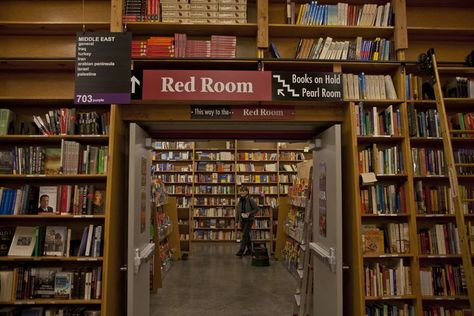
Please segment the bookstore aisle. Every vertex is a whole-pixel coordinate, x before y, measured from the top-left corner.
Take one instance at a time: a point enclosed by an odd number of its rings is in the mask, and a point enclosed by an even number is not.
[[[157,294],[151,296],[151,316],[163,316],[167,315],[180,316],[206,315],[211,316],[215,315],[240,316],[252,315],[267,316],[291,315],[293,308],[293,296],[296,284],[295,280],[288,272],[283,265],[275,263],[268,267],[258,267],[252,266],[250,257],[235,257],[238,245],[234,243],[198,243],[193,246],[188,260],[181,260],[174,263],[172,268],[163,280],[163,288],[159,290]]]

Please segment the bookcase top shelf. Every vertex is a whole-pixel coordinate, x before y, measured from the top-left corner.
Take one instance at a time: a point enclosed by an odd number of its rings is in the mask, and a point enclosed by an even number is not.
[[[0,174],[0,180],[23,180],[27,181],[34,180],[47,180],[45,181],[54,180],[67,180],[72,181],[76,180],[83,181],[81,180],[88,181],[103,181],[108,177],[105,175],[91,175],[87,174],[67,175],[10,175]]]
[[[105,215],[58,215],[52,214],[50,215],[47,214],[43,215],[0,215],[0,220],[5,219],[12,219],[10,220],[17,219],[25,220],[29,219],[34,220],[42,219],[53,220],[53,219],[62,220],[66,219],[67,220],[88,219],[105,219]]]
[[[66,140],[82,142],[93,143],[107,143],[109,139],[109,136],[103,135],[53,135],[49,136],[43,135],[2,135],[0,138],[0,143],[28,143],[32,142],[39,143],[60,143],[62,139]]]
[[[40,21],[29,22],[23,21],[0,21],[0,34],[24,34],[47,35],[73,35],[83,30],[83,22],[68,22],[60,21],[62,22]],[[86,22],[85,27],[86,31],[108,31],[110,28],[110,22],[102,21],[96,21],[92,22]]]
[[[426,41],[430,40],[439,41],[470,41],[474,40],[474,28],[468,28],[446,27],[430,27],[408,26],[407,29],[408,33],[408,37],[412,40],[421,40]]]
[[[97,305],[102,303],[102,300],[91,300],[69,299],[35,299],[33,300],[18,300],[10,302],[0,302],[0,305],[36,305],[34,304],[41,305]]]
[[[13,256],[1,256],[0,258],[0,262],[9,261],[24,261],[22,262],[29,261],[71,261],[84,262],[82,261],[91,262],[96,262],[101,261],[104,259],[101,257],[75,257],[71,256],[71,257],[49,256],[26,257]]]
[[[352,26],[324,25],[307,25],[285,24],[269,24],[269,35],[272,37],[290,37],[303,38],[326,37],[349,38],[353,38],[360,36],[367,38],[385,37],[388,38],[394,35],[394,27]]]
[[[130,22],[124,24],[127,30],[131,32],[135,35],[165,35],[172,36],[176,33],[185,33],[188,35],[203,35],[207,36],[211,35],[224,35],[247,36],[255,36],[257,33],[257,23],[233,24],[188,24],[174,23],[156,22],[152,23],[146,22]]]

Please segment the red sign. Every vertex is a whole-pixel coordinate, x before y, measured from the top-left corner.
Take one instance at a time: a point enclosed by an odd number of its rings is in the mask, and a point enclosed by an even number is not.
[[[293,120],[295,116],[295,110],[294,106],[274,105],[270,106],[258,105],[253,106],[232,106],[233,113],[232,120],[256,120],[260,121],[271,120]]]
[[[201,70],[143,70],[143,100],[199,100],[252,101],[270,101],[272,98],[272,83],[271,72],[263,71],[228,71],[221,70],[217,71]]]

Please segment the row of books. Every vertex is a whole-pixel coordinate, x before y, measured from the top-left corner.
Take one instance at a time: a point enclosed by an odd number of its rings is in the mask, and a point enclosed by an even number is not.
[[[247,185],[250,194],[278,194],[278,190],[276,186],[261,186],[251,185]]]
[[[123,3],[123,14],[122,19],[124,23],[131,22],[156,22],[160,21],[160,0],[125,0]]]
[[[279,159],[281,160],[300,161],[305,160],[305,156],[303,152],[283,151],[282,150],[279,154]]]
[[[207,172],[211,171],[224,172],[233,172],[234,170],[234,164],[232,163],[225,163],[219,162],[215,163],[205,162],[196,162],[195,165],[195,171],[198,172],[202,171]]]
[[[191,174],[181,174],[177,173],[179,174],[162,174],[158,176],[161,180],[162,181],[167,184],[170,183],[181,183],[191,185],[193,182],[193,178]],[[207,181],[202,181],[205,182]]]
[[[214,219],[210,219],[202,220],[203,219],[198,220],[194,220],[194,229],[201,228],[224,229],[234,229],[235,227],[235,220],[233,219],[222,219],[212,218]]]
[[[456,163],[461,165],[460,166],[456,166],[456,168],[458,175],[473,175],[474,173],[474,167],[469,165],[467,166],[463,166],[462,164],[473,164],[474,162],[473,156],[474,152],[473,150],[469,149],[458,149],[454,151],[454,158]]]
[[[156,163],[152,164],[152,172],[166,171],[166,172],[170,171],[179,172],[191,172],[192,170],[192,165],[190,164],[186,166],[178,166],[172,163]]]
[[[372,61],[387,61],[393,59],[393,46],[390,40],[383,38],[376,38],[373,40],[364,40],[361,36],[351,41],[335,41],[330,37],[320,37],[319,39],[311,38],[301,38],[298,43],[295,54],[296,59],[332,60],[349,60]],[[277,48],[273,46],[274,51]],[[280,55],[278,51],[276,55]]]
[[[394,261],[392,265],[388,265],[377,263],[370,265],[366,265],[364,268],[365,276],[364,274],[365,282],[365,295],[369,297],[386,296],[393,296],[412,295],[411,269],[409,266],[405,266],[402,259],[398,260]]]
[[[459,193],[462,200],[470,199],[467,201],[463,201],[463,210],[464,214],[474,214],[474,186],[470,185],[460,185],[459,188]]]
[[[310,25],[315,25],[368,26],[384,27],[392,25],[393,11],[389,1],[386,5],[366,4],[362,6],[354,5],[346,3],[338,3],[334,5],[330,5],[318,4],[318,1],[312,1],[300,6],[295,24]],[[286,16],[291,18],[291,10],[289,15]],[[291,19],[289,21],[291,24]]]
[[[236,52],[237,38],[233,36],[212,35],[210,40],[205,40],[187,39],[186,34],[176,33],[174,37],[166,36],[157,36],[151,37],[145,40],[132,40],[132,58],[141,57],[182,58],[192,57],[190,58],[235,58]]]
[[[452,200],[452,195],[449,186],[443,185],[431,185],[424,183],[421,181],[415,181],[415,198],[417,213],[422,214],[454,214],[454,209],[450,201]]]
[[[377,149],[377,159],[376,174],[383,175],[392,175],[399,174],[403,173],[404,169],[403,157],[401,147],[397,145],[395,146],[389,147],[381,149]]]
[[[95,188],[95,185],[68,185],[46,186],[26,185],[20,188],[12,188],[0,187],[0,215],[11,215],[56,214],[68,215],[66,214],[81,215],[104,214],[105,210],[105,190]]]
[[[62,108],[57,110],[51,110],[44,114],[44,119],[39,115],[33,115],[33,121],[36,125],[43,135],[72,135],[76,134],[83,135],[109,135],[110,116],[110,112],[99,113],[94,111],[92,112],[79,112],[74,108]]]
[[[252,229],[267,229],[271,228],[270,220],[266,219],[262,220],[263,219],[255,219],[252,226]],[[240,229],[241,229],[241,227],[237,227]]]
[[[444,296],[467,295],[466,282],[463,267],[449,264],[443,265],[435,265],[428,267],[420,267],[421,293],[424,296]]]
[[[277,160],[277,155],[276,153],[262,152],[239,152],[237,156],[237,160],[241,160],[266,161],[270,160],[272,161]]]
[[[280,174],[279,175],[279,182],[282,183],[293,183],[296,178],[296,175]]]
[[[0,251],[0,255],[17,256],[56,256],[63,257],[75,256],[98,257],[102,255],[102,242],[103,226],[86,225],[83,230],[82,237],[80,240],[73,239],[77,234],[72,235],[72,230],[64,226],[41,226],[29,227],[25,226],[9,227],[1,227],[2,234]]]
[[[276,172],[277,170],[277,165],[276,163],[272,164],[256,165],[252,163],[237,163],[236,166],[237,172],[265,172]]]
[[[251,239],[252,241],[265,240],[270,240],[271,238],[271,232],[267,230],[252,230],[250,236],[251,234]],[[237,231],[237,240],[241,240],[242,236],[242,232],[241,231]]]
[[[231,152],[224,152],[226,151],[218,152],[210,152],[196,151],[195,154],[195,159],[200,160],[234,160],[234,154]]]
[[[198,174],[194,176],[194,183],[207,183],[205,184],[212,183],[234,183],[234,175],[232,174],[223,174],[213,173],[211,174]]]
[[[280,187],[279,193],[283,195],[285,195],[289,194],[289,189],[290,185],[282,184],[280,184],[279,189]]]
[[[152,154],[152,159],[155,160],[162,160],[177,161],[190,160],[191,158],[190,152],[184,151],[175,152],[171,151],[167,152],[159,152],[153,151]]]
[[[416,109],[413,105],[408,105],[408,111],[409,133],[411,137],[435,137],[439,138],[441,136],[440,131],[440,120],[438,111],[436,109],[420,110]]]
[[[470,130],[470,131],[474,130],[474,112],[469,112],[471,113],[460,113],[450,114],[448,118],[448,125],[451,131],[452,130]],[[474,134],[466,134],[461,133],[452,135],[455,137],[473,138]]]
[[[184,197],[178,197],[177,200],[177,207],[180,208],[189,208],[191,205],[191,199],[190,197],[186,197],[182,196]]]
[[[406,94],[406,100],[434,100],[435,98],[434,92],[432,84],[422,77],[414,74],[408,74],[405,76]]]
[[[420,229],[418,233],[419,250],[421,254],[432,255],[460,254],[460,244],[458,234],[458,230],[454,223],[448,223],[446,224],[436,224],[430,228]]]
[[[91,309],[90,307],[70,306],[50,307],[39,306],[33,307],[11,307],[4,307],[0,308],[0,315],[5,316],[100,316],[101,312],[98,310]]]
[[[285,164],[280,162],[279,165],[279,169],[280,171],[289,172],[297,172],[297,165],[295,164]]]
[[[356,134],[359,136],[369,136],[392,135],[400,135],[401,131],[401,123],[400,108],[395,108],[391,105],[380,111],[378,107],[365,108],[363,102],[355,105],[356,127]]]
[[[193,210],[193,216],[196,217],[235,217],[235,209],[233,208],[225,208],[221,207],[213,208],[204,208],[194,207]]]
[[[361,209],[362,214],[403,214],[407,212],[406,205],[406,199],[405,190],[403,186],[392,184],[378,184],[370,187],[360,189]]]
[[[382,100],[393,100],[397,99],[397,95],[391,76],[387,75],[366,75],[363,72],[359,74],[343,74],[343,93],[345,99]]]
[[[228,240],[230,241],[235,239],[235,232],[233,231],[211,231],[199,230],[195,230],[193,233],[193,240]]]
[[[177,194],[184,194],[191,195],[192,193],[192,189],[190,186],[186,185],[168,185],[167,184],[166,189],[167,194],[172,194],[170,195]]]
[[[238,175],[237,178],[237,182],[242,183],[254,182],[257,183],[273,183],[277,182],[277,176],[274,174],[265,175],[261,174],[263,175]]]
[[[186,149],[192,150],[194,146],[193,147],[193,142],[183,142],[177,141],[177,142],[157,141],[153,141],[151,147],[155,150],[160,150],[177,149],[181,150]]]
[[[38,146],[30,146],[20,147],[16,146],[10,150],[4,150],[0,151],[0,173],[5,174],[44,174],[48,175],[69,174],[105,174],[107,170],[107,164],[108,146],[89,146],[91,145],[82,146],[76,142],[62,140],[61,144],[61,148],[57,148]]]
[[[445,98],[474,98],[474,79],[465,77],[456,77],[447,80],[443,87],[443,94]]]
[[[194,193],[201,194],[234,194],[235,192],[235,186],[227,186],[221,185],[217,186],[203,185],[197,185],[195,186],[194,187]]]
[[[413,305],[405,303],[397,305],[393,305],[385,303],[375,303],[371,304],[366,304],[366,309],[365,307],[366,315],[369,316],[416,316],[415,308]]]
[[[195,196],[193,205],[197,205],[202,206],[202,205],[209,206],[223,206],[221,205],[228,206],[235,206],[235,200],[234,198],[214,197],[196,197]]]
[[[414,173],[417,176],[439,176],[446,175],[446,168],[444,156],[444,153],[442,149],[424,148],[411,148],[412,154]]]
[[[409,232],[408,223],[389,223],[381,227],[374,225],[363,225],[362,232],[362,236],[363,250],[364,254],[377,255],[388,254],[386,253],[392,254],[409,253],[410,251]]]
[[[430,306],[432,307],[423,307],[423,315],[421,316],[470,316],[472,315],[472,311],[468,309],[461,309],[454,307],[434,306]]]
[[[5,296],[1,302],[13,302],[16,300],[24,300],[40,298],[59,299],[79,299],[88,300],[101,298],[102,284],[102,268],[100,267],[90,269],[64,270],[59,267],[52,267],[30,268],[18,267],[11,270],[0,271],[0,275],[2,280],[2,285],[5,285]]]

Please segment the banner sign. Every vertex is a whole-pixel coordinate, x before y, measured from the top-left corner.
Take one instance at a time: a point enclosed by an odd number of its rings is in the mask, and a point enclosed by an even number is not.
[[[275,100],[315,101],[343,101],[343,90],[342,73],[310,72],[272,72],[272,99]]]
[[[131,33],[93,32],[78,32],[76,38],[76,58],[75,81],[75,104],[109,104],[113,103],[122,104],[126,104],[130,103],[131,75]]]
[[[143,100],[194,100],[244,101],[261,101],[282,100],[305,101],[343,101],[343,88],[342,75],[338,73],[312,72],[286,72],[252,71],[170,70],[143,70]]]
[[[271,72],[261,71],[225,71],[219,70],[215,71],[205,70],[143,70],[143,100],[211,100],[234,101],[270,101],[272,96],[271,83]]]
[[[269,120],[267,121],[284,120],[293,120],[295,117],[295,106],[277,105],[247,105],[249,106],[241,105],[192,105],[190,111],[191,119],[208,120],[229,120],[262,121]]]

